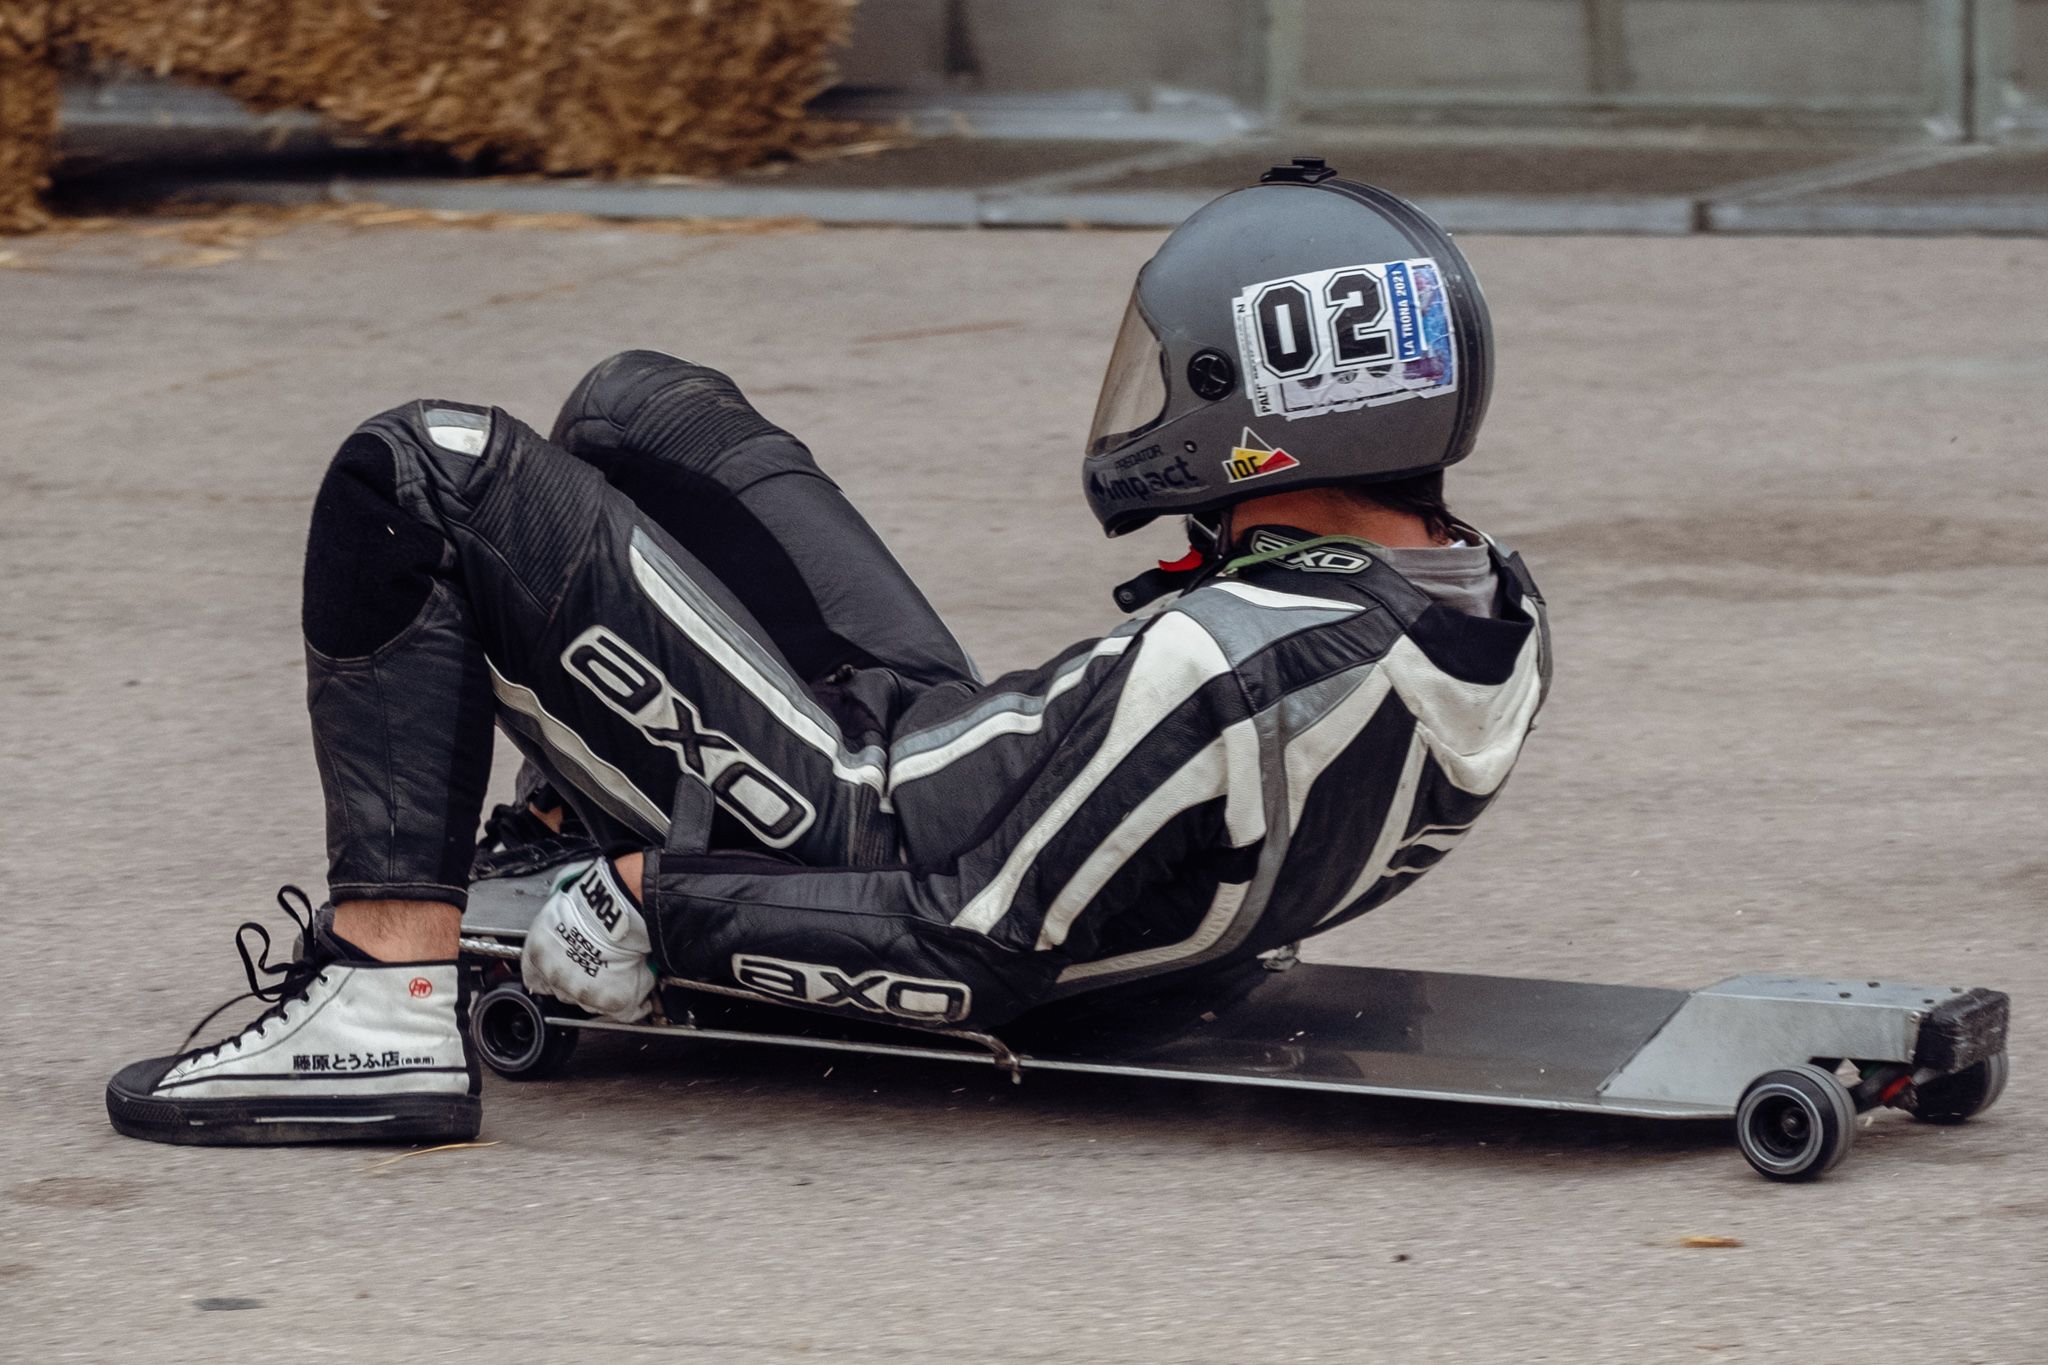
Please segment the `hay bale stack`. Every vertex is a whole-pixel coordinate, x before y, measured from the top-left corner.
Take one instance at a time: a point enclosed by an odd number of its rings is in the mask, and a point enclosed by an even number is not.
[[[843,37],[852,0],[271,0],[78,0],[74,34],[97,56],[217,85],[261,109],[300,107],[320,110],[349,128],[452,149],[464,157],[490,154],[505,167],[559,173],[719,172],[747,166],[806,142],[804,104],[828,82],[827,47]]]
[[[217,86],[260,109],[303,108],[320,111],[345,128],[488,159],[495,169],[590,174],[721,173],[830,141],[844,130],[806,120],[805,103],[830,82],[829,47],[844,38],[852,0],[69,0],[62,37],[100,58]],[[47,36],[40,48],[24,42],[17,60],[0,37],[0,83],[19,64],[23,89],[47,93]],[[48,14],[50,0],[0,0],[0,13]],[[31,133],[48,136],[46,116]]]
[[[59,81],[52,54],[54,6],[49,0],[0,0],[0,232],[31,230],[47,221],[37,196],[45,184],[54,144]]]

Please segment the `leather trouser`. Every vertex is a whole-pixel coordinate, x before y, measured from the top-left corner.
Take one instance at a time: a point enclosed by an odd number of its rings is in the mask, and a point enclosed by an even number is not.
[[[501,410],[427,399],[367,420],[340,448],[316,502],[305,573],[308,703],[326,803],[331,900],[422,899],[462,904],[489,772],[494,721],[609,847],[664,841],[679,781],[711,791],[710,847],[766,851],[807,863],[864,866],[896,857],[899,840],[877,792],[833,778],[860,752],[884,741],[901,710],[933,687],[973,687],[974,666],[907,574],[802,444],[761,416],[722,373],[643,350],[607,359],[574,390],[547,440]]]

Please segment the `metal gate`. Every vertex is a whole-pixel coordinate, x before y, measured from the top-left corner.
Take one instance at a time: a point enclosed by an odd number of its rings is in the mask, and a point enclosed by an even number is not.
[[[854,41],[842,60],[848,86],[1017,99],[1093,95],[1136,112],[1210,101],[1279,121],[1559,124],[1748,124],[1971,141],[2048,134],[2048,0],[1406,0],[861,0]]]

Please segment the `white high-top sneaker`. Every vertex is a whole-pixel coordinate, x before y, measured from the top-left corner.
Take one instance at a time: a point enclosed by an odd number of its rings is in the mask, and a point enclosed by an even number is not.
[[[388,963],[365,958],[329,933],[313,931],[310,902],[294,887],[281,889],[278,902],[301,927],[300,959],[277,967],[267,962],[270,934],[252,921],[236,932],[252,994],[272,1006],[239,1032],[212,1046],[133,1063],[116,1074],[107,1087],[107,1108],[114,1128],[130,1136],[177,1144],[248,1145],[342,1141],[455,1141],[473,1138],[481,1126],[480,1078],[466,1032],[466,984],[456,962]],[[262,945],[253,959],[241,935],[254,930]],[[286,894],[296,895],[308,914],[301,922]],[[259,985],[258,972],[281,979]]]

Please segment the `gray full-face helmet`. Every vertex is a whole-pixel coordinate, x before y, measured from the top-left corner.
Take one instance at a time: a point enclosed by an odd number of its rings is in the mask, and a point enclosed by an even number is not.
[[[1316,158],[1299,158],[1199,210],[1172,233],[1138,275],[1101,393],[1084,462],[1085,496],[1110,536],[1127,533],[1162,515],[1198,515],[1283,489],[1398,478],[1443,468],[1468,455],[1486,409],[1492,378],[1490,319],[1476,277],[1448,234],[1415,206],[1384,190],[1338,178]]]

